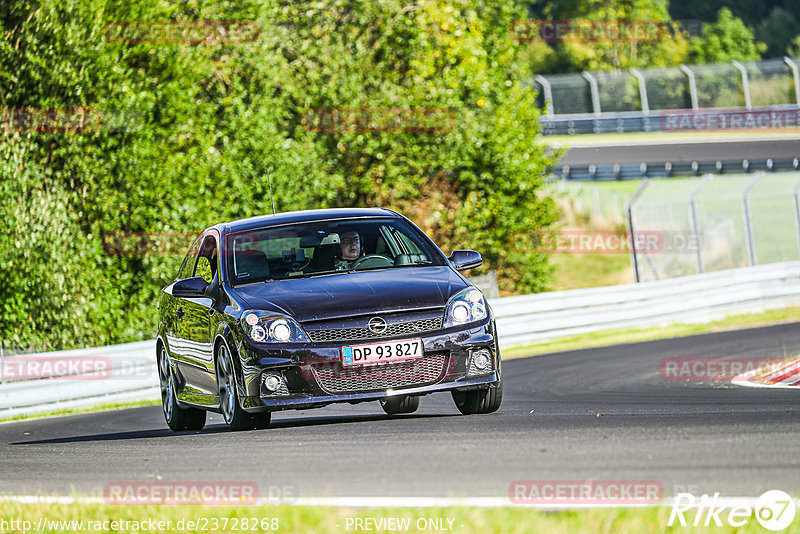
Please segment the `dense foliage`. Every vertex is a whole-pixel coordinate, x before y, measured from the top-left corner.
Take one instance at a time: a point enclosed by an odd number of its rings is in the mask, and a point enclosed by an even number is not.
[[[758,60],[766,49],[766,44],[755,42],[753,31],[750,29],[727,8],[721,8],[716,23],[704,24],[703,37],[696,37],[691,40],[688,57],[690,63],[729,62],[735,60]]]
[[[543,73],[587,70],[592,71],[621,68],[667,66],[678,64],[686,57],[687,41],[685,34],[670,18],[666,0],[618,0],[610,2],[606,0],[553,0],[536,4],[535,15],[546,20],[563,20],[602,21],[611,24],[621,21],[633,21],[662,24],[661,29],[656,38],[650,37],[643,39],[614,38],[582,41],[566,40],[562,43],[533,46],[534,53],[531,63],[534,70]]]
[[[539,0],[529,4],[529,18],[548,20],[579,20],[615,22],[626,21],[655,22],[667,29],[656,39],[612,39],[605,41],[578,42],[567,40],[553,43],[531,42],[525,46],[524,56],[530,69],[535,73],[550,73],[607,70],[636,67],[675,67],[682,64],[699,64],[723,62],[734,60],[754,60],[792,53],[793,37],[800,39],[800,23],[795,19],[796,7],[793,0],[766,2],[734,2],[733,10],[722,1],[687,2],[662,0]],[[702,35],[690,35],[688,29],[700,30]],[[762,9],[764,4],[773,4],[769,9]]]
[[[768,45],[764,57],[779,57],[791,52],[793,39],[800,38],[800,11],[796,0],[706,0],[702,1],[690,0],[670,0],[670,12],[674,19],[696,19],[706,22],[711,22],[718,18],[719,12],[722,8],[728,8],[736,18],[743,20],[750,28],[755,30],[755,39]]]
[[[524,236],[555,221],[551,201],[536,196],[551,159],[541,143],[533,94],[519,85],[522,78],[508,27],[525,14],[513,0],[451,1],[350,0],[246,2],[142,0],[138,2],[91,0],[10,0],[0,14],[0,106],[3,110],[0,157],[0,339],[6,345],[48,344],[53,348],[110,343],[153,337],[155,327],[152,316],[156,293],[173,275],[182,256],[187,236],[215,222],[270,212],[266,172],[270,169],[279,210],[376,204],[397,209],[418,222],[444,249],[475,248],[483,253],[489,268],[497,269],[504,293],[539,291],[547,286],[549,269]],[[381,127],[316,128],[320,109],[367,110],[391,119],[393,110],[427,110],[428,124]],[[123,232],[175,241],[167,246],[150,239],[139,249],[109,247],[109,237]],[[166,25],[198,29],[204,21],[228,21],[209,39],[162,32]],[[76,117],[29,123],[30,113],[48,110]],[[243,21],[244,33],[232,34],[234,21]]]

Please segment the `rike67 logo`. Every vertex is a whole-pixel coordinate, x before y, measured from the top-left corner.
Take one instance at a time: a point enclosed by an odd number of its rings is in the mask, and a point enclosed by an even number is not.
[[[753,516],[763,528],[773,531],[782,531],[792,524],[796,513],[796,502],[786,493],[779,490],[770,490],[761,495],[757,500],[754,506],[739,499],[721,498],[718,492],[711,497],[704,495],[698,500],[691,493],[680,493],[675,497],[668,523],[670,527],[676,524],[683,526],[722,526],[726,523],[733,527],[742,527],[752,520]]]

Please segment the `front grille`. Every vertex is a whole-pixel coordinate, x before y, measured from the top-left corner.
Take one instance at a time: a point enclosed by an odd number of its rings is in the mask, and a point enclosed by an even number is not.
[[[314,365],[312,369],[315,379],[322,389],[328,393],[335,394],[381,390],[385,389],[427,385],[435,383],[442,379],[444,375],[448,358],[448,353],[434,353],[417,359],[385,364],[343,367],[342,363]]]
[[[404,336],[439,330],[442,328],[442,317],[389,324],[384,332],[380,333],[375,333],[365,327],[355,328],[312,330],[306,329],[307,334],[313,342],[323,342],[346,341],[365,339],[385,339],[395,337]]]

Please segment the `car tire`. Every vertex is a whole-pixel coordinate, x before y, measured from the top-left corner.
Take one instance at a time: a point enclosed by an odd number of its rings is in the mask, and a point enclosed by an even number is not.
[[[159,379],[161,391],[162,407],[166,422],[169,428],[174,431],[199,430],[204,427],[206,420],[206,410],[194,408],[183,408],[179,406],[176,395],[174,376],[172,372],[168,353],[164,345],[160,345],[157,358]]]
[[[220,411],[227,426],[234,431],[258,429],[264,429],[269,426],[271,418],[271,412],[248,413],[240,406],[237,391],[235,374],[230,353],[225,343],[220,343],[217,348],[216,373],[220,403]]]
[[[389,415],[413,413],[417,410],[420,404],[420,396],[394,396],[389,398],[380,399],[380,404],[383,410]]]
[[[465,415],[493,413],[498,410],[502,402],[503,391],[502,382],[502,368],[498,355],[498,381],[487,389],[465,391],[451,390],[452,397],[456,406],[461,413]]]
[[[463,391],[453,390],[452,395],[455,405],[462,414],[467,415],[492,413],[498,410],[502,401],[502,383],[484,390]]]

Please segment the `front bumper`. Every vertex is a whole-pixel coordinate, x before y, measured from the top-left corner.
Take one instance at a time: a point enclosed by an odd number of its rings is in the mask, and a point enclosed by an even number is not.
[[[418,360],[365,366],[345,371],[341,364],[342,346],[362,344],[362,341],[272,345],[262,344],[256,346],[245,341],[239,347],[245,389],[240,396],[243,409],[252,412],[310,408],[344,402],[356,403],[384,398],[394,395],[420,395],[455,389],[464,390],[491,387],[499,381],[498,373],[499,359],[493,322],[488,320],[482,323],[391,339],[422,339],[424,356]],[[481,372],[470,365],[472,356],[481,350],[491,353],[491,367]],[[282,386],[273,394],[263,387],[264,374],[277,374],[282,380]]]

